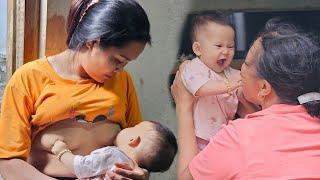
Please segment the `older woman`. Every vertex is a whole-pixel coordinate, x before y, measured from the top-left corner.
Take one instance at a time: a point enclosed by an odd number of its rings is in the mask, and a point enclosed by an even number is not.
[[[276,20],[271,20],[266,25],[265,29],[256,40],[250,49],[241,70],[244,97],[251,102],[261,105],[262,110],[248,115],[244,118],[231,122],[212,138],[208,146],[198,154],[196,146],[192,116],[192,104],[195,99],[185,90],[178,72],[172,90],[177,107],[178,130],[180,154],[177,171],[178,179],[199,179],[203,180],[210,179],[313,179],[320,178],[320,98],[320,54],[319,47],[306,35],[300,32],[291,24]]]

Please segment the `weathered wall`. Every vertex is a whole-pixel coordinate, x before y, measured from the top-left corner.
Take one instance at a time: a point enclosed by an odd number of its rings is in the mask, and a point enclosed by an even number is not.
[[[4,88],[6,84],[6,62],[5,55],[0,53],[0,108],[1,106],[2,96]]]
[[[193,10],[215,9],[236,10],[252,10],[257,11],[266,10],[270,11],[271,10],[302,10],[319,9],[320,7],[320,1],[318,0],[263,0],[192,0],[192,4]]]
[[[7,6],[7,0],[4,0],[0,1],[0,105],[1,107],[1,103],[3,91],[6,81],[6,56],[5,58],[6,50],[6,45],[7,21],[7,10],[6,12]]]

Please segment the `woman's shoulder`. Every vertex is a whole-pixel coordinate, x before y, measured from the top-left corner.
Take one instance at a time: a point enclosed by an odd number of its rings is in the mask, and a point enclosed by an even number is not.
[[[120,72],[119,72],[116,77],[115,76],[117,82],[120,82],[118,81],[125,83],[129,82],[127,81],[132,81],[131,76],[129,72],[125,70],[124,70]]]
[[[48,72],[48,63],[45,57],[40,59],[36,60],[26,63],[16,70],[10,79],[8,83],[8,85],[12,85],[23,84],[26,86],[29,85],[33,85],[33,83],[42,83],[47,79],[49,79]]]
[[[128,71],[124,70],[120,72],[119,75],[123,77],[130,77],[130,73]]]
[[[44,74],[47,72],[48,68],[48,63],[46,58],[41,58],[27,63],[18,68],[14,74],[21,74],[26,75],[35,73]]]
[[[107,87],[120,87],[121,91],[127,91],[127,88],[131,88],[133,85],[133,81],[132,81],[130,73],[127,71],[124,70],[120,72],[117,75],[110,79],[104,82],[104,86]]]

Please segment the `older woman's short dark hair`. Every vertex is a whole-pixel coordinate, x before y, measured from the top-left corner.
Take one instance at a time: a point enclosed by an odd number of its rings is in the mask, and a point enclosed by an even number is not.
[[[290,22],[277,18],[268,21],[263,32],[260,34],[262,45],[262,50],[258,58],[256,66],[258,75],[269,82],[282,102],[288,104],[298,104],[297,97],[306,93],[313,92],[320,92],[320,52],[318,43],[314,41],[313,36],[302,31],[302,29]],[[320,118],[320,101],[315,100],[304,104],[303,105],[307,110],[309,114]]]

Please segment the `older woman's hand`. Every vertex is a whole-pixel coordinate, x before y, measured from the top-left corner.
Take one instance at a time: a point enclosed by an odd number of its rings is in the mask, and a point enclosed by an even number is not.
[[[115,165],[116,167],[114,171],[108,171],[106,175],[105,179],[118,180],[148,180],[149,178],[149,172],[146,170],[138,167],[134,169],[128,164],[124,163],[116,163]]]
[[[171,93],[174,99],[176,104],[177,110],[182,109],[188,108],[192,108],[195,97],[187,90],[182,81],[181,73],[183,70],[186,64],[190,62],[189,60],[185,60],[180,66],[178,71],[176,72],[175,79],[171,87]]]

